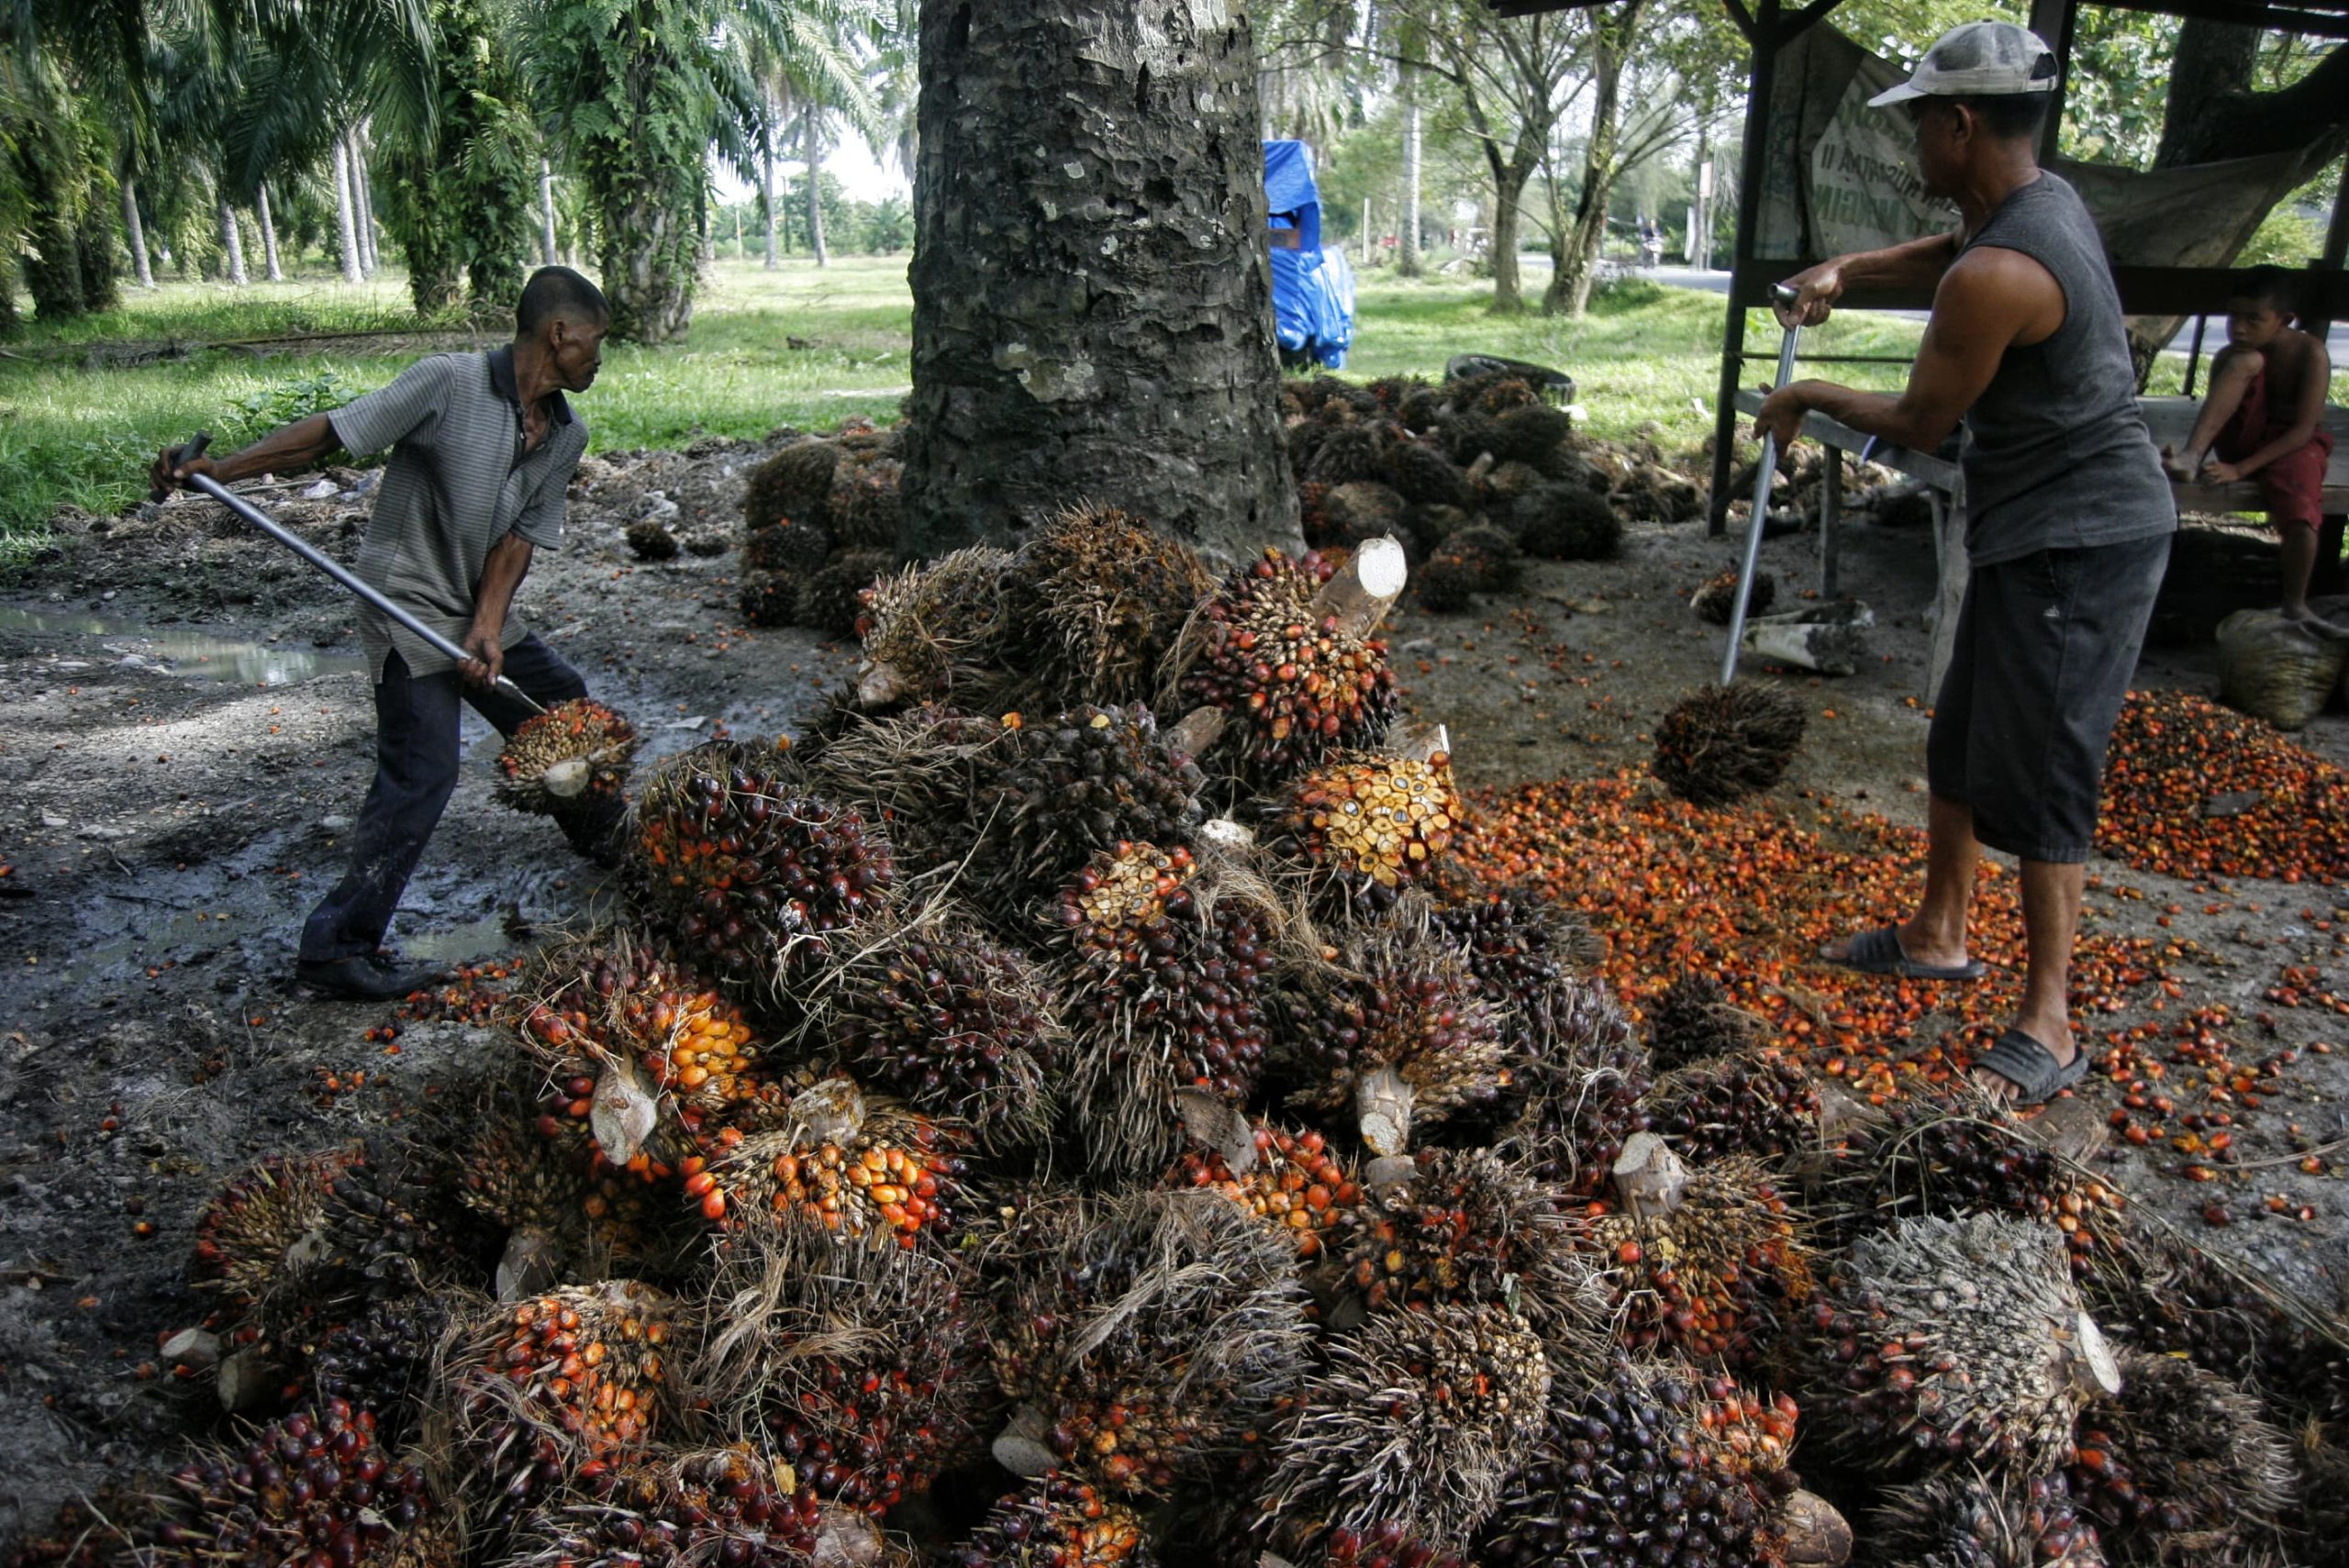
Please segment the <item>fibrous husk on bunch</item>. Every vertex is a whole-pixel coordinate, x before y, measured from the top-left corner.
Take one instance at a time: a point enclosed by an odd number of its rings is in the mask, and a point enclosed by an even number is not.
[[[1518,529],[1518,544],[1527,555],[1554,561],[1609,561],[1620,554],[1625,525],[1607,495],[1570,480],[1539,484],[1514,498],[1508,512]]]
[[[1391,906],[1401,889],[1420,878],[1444,855],[1462,819],[1461,799],[1452,783],[1449,753],[1437,745],[1421,756],[1341,752],[1312,767],[1289,784],[1274,820],[1276,849],[1297,855],[1308,865],[1311,894],[1341,905],[1357,901],[1375,910]]]
[[[807,1033],[850,1074],[899,1098],[918,1111],[969,1127],[984,1147],[997,1151],[1033,1143],[1050,1130],[1058,1074],[1066,1068],[1070,1046],[1049,979],[1032,959],[986,935],[967,909],[941,898],[849,953],[807,995]]]
[[[1542,1432],[1511,1483],[1481,1545],[1481,1560],[1496,1568],[1609,1567],[1620,1563],[1658,1562],[1700,1568],[1731,1568],[1776,1563],[1774,1518],[1797,1484],[1789,1461],[1798,1414],[1790,1398],[1751,1394],[1731,1380],[1671,1362],[1618,1361],[1601,1379],[1554,1380]]]
[[[784,524],[818,529],[829,527],[829,503],[840,450],[830,440],[812,436],[790,442],[751,472],[744,498],[746,535]]]
[[[795,624],[800,594],[806,579],[793,571],[746,571],[738,588],[738,606],[746,625],[763,628],[781,628]]]
[[[2005,1470],[1949,1471],[1893,1490],[1869,1522],[1875,1558],[1916,1568],[2108,1568],[2095,1525],[2083,1518],[2060,1473],[2028,1480]]]
[[[578,1118],[540,1110],[534,1119],[524,1096],[500,1094],[491,1101],[512,1118],[497,1117],[459,1138],[456,1162],[456,1197],[464,1208],[504,1230],[498,1281],[501,1293],[531,1291],[562,1277],[596,1277],[612,1262],[641,1262],[663,1250],[651,1185],[604,1160],[585,1131],[584,1110]],[[577,1104],[592,1096],[594,1082],[586,1080]],[[557,1093],[584,1085],[556,1084]]]
[[[853,638],[867,607],[869,593],[896,567],[897,558],[891,550],[851,547],[834,553],[823,566],[807,574],[799,583],[792,617],[800,625],[836,639]]]
[[[329,1214],[337,1175],[363,1157],[355,1145],[307,1155],[269,1155],[227,1183],[198,1218],[189,1275],[195,1288],[220,1300],[226,1328],[245,1329],[246,1337],[284,1338],[353,1285],[329,1235]]]
[[[1642,1103],[1653,1082],[1646,1050],[1630,1020],[1599,981],[1561,976],[1542,979],[1536,995],[1545,1026],[1521,1040],[1511,1062],[1520,1104],[1504,1132],[1504,1142],[1520,1155],[1538,1177],[1576,1194],[1593,1194],[1605,1182],[1627,1139],[1647,1125]],[[1511,1005],[1523,1006],[1524,990],[1512,990]]]
[[[983,545],[969,547],[881,578],[867,595],[858,627],[863,651],[858,680],[858,700],[869,708],[913,700],[950,702],[960,696],[980,698],[1001,679],[1010,623],[1007,611],[1007,582],[1015,558],[1007,550]]]
[[[1808,1069],[1774,1050],[1691,1061],[1659,1078],[1642,1106],[1648,1127],[1693,1161],[1742,1154],[1776,1162],[1819,1151],[1820,1097]]]
[[[368,1137],[359,1158],[340,1166],[331,1178],[325,1226],[335,1266],[348,1272],[357,1290],[371,1301],[407,1297],[462,1281],[487,1253],[487,1240],[456,1198],[456,1169],[447,1151],[418,1138]]]
[[[843,430],[841,460],[835,465],[829,501],[829,527],[845,550],[896,550],[900,513],[900,482],[904,464],[895,454],[893,438],[883,435],[880,444],[868,447]]]
[[[1327,1371],[1312,1380],[1272,1440],[1273,1471],[1263,1506],[1264,1524],[1276,1549],[1303,1544],[1325,1529],[1368,1531],[1392,1522],[1442,1550],[1463,1551],[1502,1498],[1505,1483],[1542,1429],[1553,1376],[1541,1338],[1526,1321],[1498,1304],[1375,1314],[1358,1331],[1330,1342]]]
[[[1049,708],[1083,702],[1119,705],[1148,700],[1192,610],[1214,588],[1214,580],[1195,550],[1115,507],[1082,506],[1064,511],[1023,545],[1006,585],[1012,609],[1013,662],[1021,678]]]
[[[1409,1149],[1413,1130],[1494,1114],[1513,1080],[1499,1006],[1479,987],[1453,949],[1428,933],[1388,930],[1371,931],[1353,939],[1283,997],[1286,1027],[1279,1039],[1286,1072],[1297,1084],[1290,1103],[1326,1112],[1342,1110],[1375,1154],[1398,1156]]]
[[[1261,1122],[1248,1127],[1246,1145],[1235,1151],[1195,1150],[1184,1153],[1167,1182],[1172,1187],[1212,1189],[1236,1203],[1263,1223],[1278,1230],[1297,1247],[1298,1257],[1309,1263],[1321,1256],[1335,1229],[1365,1200],[1363,1187],[1349,1162],[1336,1155],[1319,1131],[1296,1132]]]
[[[1064,1200],[1040,1217],[1040,1241],[994,1262],[1006,1272],[991,1331],[996,1382],[1015,1409],[995,1452],[1010,1469],[1028,1473],[1063,1466],[1116,1496],[1160,1496],[1182,1482],[1206,1479],[1299,1383],[1309,1349],[1305,1300],[1292,1245],[1219,1195],[1145,1190],[1099,1201]]]
[[[2003,1217],[1981,1215],[1957,1220],[1920,1216],[1854,1240],[1812,1308],[1814,1376],[1807,1403],[1831,1442],[1863,1466],[1889,1472],[1954,1461],[2013,1465],[2025,1474],[2045,1473],[2071,1458],[2075,1420],[2092,1392],[2118,1387],[2113,1357],[2081,1304],[2060,1239],[2054,1228]]]
[[[497,775],[492,792],[501,804],[529,814],[559,817],[620,797],[640,740],[632,725],[621,715],[591,698],[568,699],[524,721],[507,741],[496,760]]]
[[[1072,1474],[1056,1473],[1031,1481],[1024,1489],[1003,1497],[965,1540],[947,1549],[942,1560],[948,1568],[1153,1568],[1156,1562],[1141,1518],[1130,1507],[1107,1498],[1092,1485]]]
[[[796,1484],[789,1467],[753,1449],[739,1447],[659,1458],[602,1471],[589,1478],[576,1496],[540,1509],[525,1523],[509,1561],[518,1568],[804,1568],[827,1549],[866,1555],[835,1555],[832,1562],[870,1561],[881,1545],[877,1529],[825,1507],[810,1487]]]
[[[1478,984],[1505,1008],[1506,1035],[1511,1050],[1520,1055],[1533,1055],[1575,1018],[1591,986],[1590,975],[1604,957],[1605,944],[1580,917],[1553,901],[1511,888],[1484,885],[1449,873],[1440,866],[1430,917],[1433,929],[1456,948]]]
[[[173,1472],[154,1518],[146,1524],[128,1556],[139,1564],[185,1564],[187,1568],[280,1568],[288,1562],[373,1566],[395,1562],[404,1533],[421,1525],[434,1507],[418,1464],[384,1453],[376,1442],[374,1417],[339,1399],[330,1399],[261,1426],[237,1447],[201,1454]]]
[[[1686,972],[1646,1005],[1647,1037],[1650,1058],[1658,1072],[1669,1072],[1704,1059],[1744,1055],[1759,1044],[1764,1024],[1757,1015],[1734,1004],[1718,980],[1704,974]]]
[[[2067,1473],[2081,1508],[2098,1520],[2107,1550],[2116,1562],[2155,1565],[2239,1562],[2264,1547],[2273,1548],[2295,1491],[2291,1448],[2285,1435],[2267,1420],[2257,1400],[2238,1385],[2179,1358],[2127,1351],[2119,1356],[2121,1389],[2092,1398],[2079,1418],[2076,1453]]]
[[[1675,794],[1700,806],[1722,806],[1776,784],[1800,745],[1808,719],[1798,704],[1780,691],[1748,681],[1729,686],[1707,685],[1688,695],[1667,712],[1656,731],[1655,775]]]
[[[668,759],[647,776],[636,815],[636,883],[649,911],[687,953],[740,993],[754,996],[819,962],[836,934],[854,926],[883,905],[896,872],[888,842],[855,810],[807,791],[796,769],[774,751],[713,740]]]
[[[832,553],[832,542],[828,533],[818,525],[796,521],[783,521],[748,530],[741,548],[742,562],[746,570],[789,574],[796,582],[821,567]]]
[[[1702,619],[1718,626],[1728,626],[1733,616],[1739,573],[1734,568],[1707,579],[1690,595],[1690,608]],[[1776,600],[1776,579],[1768,571],[1757,571],[1748,589],[1748,615],[1757,617],[1767,613]]]
[[[1070,1087],[1089,1165],[1102,1174],[1146,1175],[1163,1171],[1182,1147],[1185,1097],[1196,1095],[1233,1108],[1252,1095],[1264,1066],[1276,913],[1266,895],[1235,871],[1202,875],[1189,851],[1130,841],[1096,857],[1056,898],[1055,975],[1075,1052]]]

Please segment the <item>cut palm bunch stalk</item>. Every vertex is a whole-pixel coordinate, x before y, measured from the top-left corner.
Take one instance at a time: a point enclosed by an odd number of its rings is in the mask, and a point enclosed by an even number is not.
[[[1055,1473],[1032,1480],[1024,1489],[1003,1497],[964,1540],[947,1548],[940,1560],[947,1568],[1155,1568],[1156,1562],[1141,1516],[1074,1474]]]
[[[863,652],[857,674],[856,700],[865,709],[881,709],[912,702],[956,703],[979,709],[999,706],[995,695],[1005,684],[1008,579],[1015,562],[1010,551],[988,546],[972,546],[880,579],[866,595],[858,626]]]
[[[620,796],[640,740],[632,724],[617,711],[583,696],[562,702],[525,720],[507,741],[496,759],[493,795],[502,804],[527,814],[561,817]]]
[[[200,1453],[171,1474],[151,1519],[140,1520],[133,1539],[117,1542],[118,1562],[184,1565],[187,1568],[280,1568],[284,1563],[318,1562],[368,1568],[396,1563],[412,1540],[428,1529],[433,1507],[421,1467],[411,1459],[387,1453],[377,1441],[373,1414],[332,1398],[256,1428],[236,1445]]]
[[[1542,1339],[1526,1321],[1497,1304],[1375,1314],[1358,1331],[1329,1342],[1326,1369],[1312,1379],[1272,1439],[1272,1473],[1264,1496],[1262,1525],[1273,1549],[1286,1555],[1307,1549],[1327,1530],[1365,1531],[1396,1524],[1440,1551],[1464,1551],[1503,1497],[1506,1483],[1543,1429],[1553,1373]]]
[[[646,779],[636,817],[635,884],[647,912],[693,962],[706,965],[738,995],[761,1001],[775,987],[820,965],[836,940],[884,906],[896,872],[889,843],[854,808],[812,793],[786,753],[713,740],[662,762]]]
[[[997,1385],[1015,1407],[992,1449],[999,1463],[1023,1476],[1066,1469],[1117,1497],[1163,1496],[1179,1484],[1207,1482],[1303,1377],[1311,1341],[1293,1246],[1219,1195],[1144,1190],[1101,1201],[1061,1199],[1041,1211],[990,1266],[1002,1269],[990,1333]]]
[[[1795,1234],[1793,1215],[1759,1161],[1731,1156],[1690,1168],[1653,1132],[1633,1134],[1614,1167],[1611,1200],[1592,1202],[1584,1215],[1580,1231],[1614,1296],[1618,1333],[1633,1351],[1676,1351],[1698,1362],[1718,1361],[1738,1371],[1753,1369],[1799,1319],[1814,1290],[1809,1254]]]
[[[1280,803],[1268,813],[1267,849],[1302,869],[1309,900],[1318,912],[1358,907],[1378,913],[1392,908],[1402,890],[1419,881],[1443,857],[1463,817],[1462,802],[1452,783],[1447,742],[1440,728],[1431,739],[1405,751],[1335,753],[1291,780]]]
[[[1920,1216],[1854,1240],[1812,1307],[1811,1391],[1804,1400],[1831,1445],[1863,1467],[1896,1473],[1954,1462],[2012,1466],[2023,1474],[2044,1474],[2072,1459],[2076,1419],[2091,1396],[2121,1390],[2121,1371],[2099,1329],[2083,1308],[2058,1231],[2046,1225],[1981,1214],[1956,1220]]]
[[[1293,560],[1269,548],[1264,558],[1233,573],[1195,613],[1174,655],[1180,701],[1215,706],[1230,720],[1206,762],[1260,784],[1275,781],[1337,751],[1372,747],[1382,739],[1399,704],[1386,644],[1375,632],[1404,585],[1406,566],[1400,545],[1379,539],[1340,562],[1316,551]]]
[[[2243,1386],[2178,1358],[2125,1351],[2120,1357],[2121,1390],[2091,1398],[2079,1418],[2076,1453],[2067,1472],[2079,1507],[2097,1521],[2107,1551],[2116,1563],[2158,1565],[2178,1562],[2234,1563],[2254,1561],[2255,1552],[2282,1553],[2281,1528],[2291,1505],[2294,1482],[2291,1444]]]
[[[877,1527],[852,1511],[829,1504],[795,1477],[792,1466],[753,1448],[735,1446],[600,1468],[570,1496],[540,1507],[523,1523],[508,1562],[515,1568],[810,1568],[815,1563],[853,1564],[877,1562],[883,1544]]]
[[[1408,1151],[1415,1130],[1492,1116],[1513,1081],[1501,1010],[1478,986],[1453,948],[1429,932],[1385,929],[1354,937],[1284,994],[1280,1054],[1283,1073],[1297,1084],[1290,1103],[1323,1112],[1342,1112],[1373,1153],[1390,1157]]]
[[[2028,1479],[2004,1470],[1946,1472],[1893,1490],[1868,1521],[1867,1534],[1881,1560],[1924,1568],[2110,1568],[2096,1526],[2083,1517],[2061,1473]]]
[[[1087,506],[1064,510],[1023,544],[1006,582],[1012,665],[1037,706],[1058,707],[1079,702],[1122,704],[1148,701],[1193,609],[1214,589],[1215,581],[1192,548],[1117,508]]]
[[[1263,1067],[1277,912],[1265,891],[1235,866],[1204,873],[1188,850],[1134,840],[1097,856],[1057,895],[1052,967],[1072,1035],[1071,1092],[1089,1165],[1101,1175],[1154,1176],[1180,1152],[1191,1120],[1228,1118],[1252,1094]]]

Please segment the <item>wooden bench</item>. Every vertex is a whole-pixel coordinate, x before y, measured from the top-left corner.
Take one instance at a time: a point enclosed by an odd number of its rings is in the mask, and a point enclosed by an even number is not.
[[[2263,513],[2264,506],[2255,479],[2224,484],[2173,481],[2173,489],[2180,511]],[[2349,407],[2327,406],[2325,422],[2334,440],[2322,493],[2322,513],[2332,520],[2349,513]],[[2182,449],[2191,433],[2199,401],[2180,396],[2141,398],[2140,405],[2155,445]],[[2337,553],[2340,540],[2337,523],[2330,529]]]

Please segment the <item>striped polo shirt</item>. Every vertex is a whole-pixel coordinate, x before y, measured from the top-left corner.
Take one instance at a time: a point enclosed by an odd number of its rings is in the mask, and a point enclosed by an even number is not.
[[[328,415],[337,439],[355,458],[392,450],[355,570],[361,578],[454,642],[471,628],[484,563],[490,548],[510,532],[544,550],[561,546],[567,484],[586,445],[587,428],[559,392],[551,395],[548,434],[536,450],[528,452],[511,346],[484,352],[436,355],[418,361],[387,385]],[[451,671],[453,662],[372,607],[361,606],[360,627],[373,679],[382,681],[387,654],[396,648],[413,674]],[[508,649],[529,633],[524,622],[509,612],[500,642]]]

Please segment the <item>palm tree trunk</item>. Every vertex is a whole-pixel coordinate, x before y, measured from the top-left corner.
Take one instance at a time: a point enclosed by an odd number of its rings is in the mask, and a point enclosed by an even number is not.
[[[281,264],[279,247],[265,183],[256,185],[256,211],[263,245],[266,278],[272,283],[281,283],[285,280]]]
[[[241,239],[234,209],[226,198],[217,200],[217,213],[226,261],[227,277],[232,285],[240,288],[248,286],[249,283]]]
[[[557,218],[553,193],[553,180],[550,161],[542,156],[540,162],[540,188],[542,227],[541,242],[542,265],[554,266],[558,261]]]
[[[922,0],[919,17],[919,150],[915,176],[913,399],[903,478],[900,545],[924,555],[1016,535],[1079,495],[1145,517],[1164,532],[1235,562],[1298,544],[1298,508],[1278,410],[1256,76],[1247,8],[1180,0]],[[1151,224],[1121,226],[1115,247],[1104,245],[1101,219],[1076,193],[1107,193],[1127,181],[1150,194]]]
[[[369,167],[364,125],[352,128],[350,138],[356,217],[359,225],[362,273],[371,280],[380,268],[379,238],[373,199],[372,172]]]
[[[764,201],[765,251],[763,266],[771,271],[779,269],[779,255],[777,248],[778,221],[775,163],[771,144],[763,148],[763,186]]]
[[[141,288],[151,290],[156,287],[137,198],[134,178],[126,174],[119,183],[127,244],[133,261],[137,281]]]
[[[828,265],[828,252],[825,239],[819,190],[819,178],[821,151],[820,134],[816,106],[811,102],[803,112],[807,171],[807,197],[812,257],[819,269]]]
[[[355,204],[347,139],[339,134],[334,139],[333,157],[338,215],[339,260],[345,284],[354,284],[362,281],[363,272],[359,254],[356,232]]]
[[[1421,167],[1422,160],[1421,112],[1417,87],[1417,68],[1406,63],[1401,72],[1405,101],[1401,209],[1398,220],[1397,273],[1404,277],[1418,277],[1421,272],[1419,241]]]

